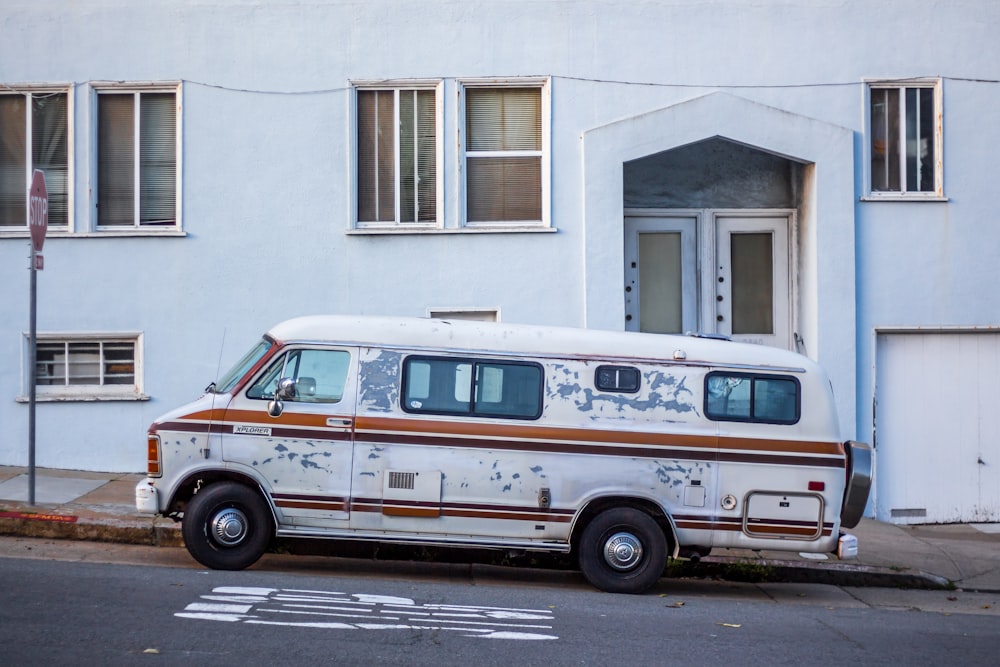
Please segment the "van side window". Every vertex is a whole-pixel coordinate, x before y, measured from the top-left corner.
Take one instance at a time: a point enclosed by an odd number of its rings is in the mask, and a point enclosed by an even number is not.
[[[269,400],[273,398],[280,378],[292,378],[295,382],[295,395],[287,400],[297,402],[328,403],[338,402],[342,399],[350,364],[350,353],[342,350],[330,350],[305,349],[291,351],[281,356],[251,387],[246,394],[249,398]]]
[[[784,424],[793,424],[799,421],[801,403],[799,382],[796,378],[780,376],[767,376],[739,373],[712,372],[706,377],[705,406],[705,415],[713,420]]]
[[[640,382],[640,373],[636,367],[601,365],[595,370],[595,385],[598,390],[611,392],[634,393],[639,390]]]
[[[542,368],[536,364],[446,358],[410,357],[404,360],[402,406],[406,412],[534,419],[540,417],[542,404]]]

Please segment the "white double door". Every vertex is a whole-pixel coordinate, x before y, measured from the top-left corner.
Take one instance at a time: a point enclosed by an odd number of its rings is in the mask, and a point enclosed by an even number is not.
[[[665,333],[699,332],[726,335],[736,340],[784,348],[792,348],[791,232],[795,215],[790,211],[630,211],[625,220],[625,330]]]

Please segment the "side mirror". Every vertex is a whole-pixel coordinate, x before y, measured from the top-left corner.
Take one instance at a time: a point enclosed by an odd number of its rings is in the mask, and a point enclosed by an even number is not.
[[[278,400],[290,400],[296,398],[296,383],[294,379],[285,377],[279,380],[275,394],[275,398]]]
[[[268,403],[268,415],[275,418],[282,414],[283,410],[283,400],[288,400],[296,398],[296,390],[295,381],[291,378],[283,378],[279,380],[275,393],[275,398]]]

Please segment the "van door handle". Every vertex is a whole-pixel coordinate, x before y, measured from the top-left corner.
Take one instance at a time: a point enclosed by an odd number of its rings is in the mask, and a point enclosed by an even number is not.
[[[353,424],[353,420],[348,418],[332,417],[331,418],[327,418],[326,422],[327,426],[335,427],[338,426],[344,426],[349,427]]]

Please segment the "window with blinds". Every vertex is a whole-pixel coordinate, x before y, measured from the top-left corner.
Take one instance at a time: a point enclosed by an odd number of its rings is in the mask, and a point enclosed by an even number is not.
[[[48,227],[66,228],[68,224],[68,173],[69,157],[68,134],[68,96],[66,92],[44,92],[35,91],[26,93],[0,93],[0,231],[25,231],[28,227],[27,192],[34,168],[44,171],[48,196]]]
[[[437,126],[436,93],[434,89],[359,89],[356,96],[357,126],[357,219],[359,224],[394,224],[433,223],[437,221]]]
[[[536,222],[542,220],[542,90],[538,87],[465,87],[467,223],[508,222]]]
[[[98,96],[98,228],[177,226],[177,105],[175,92],[141,91],[119,92],[101,92]]]

